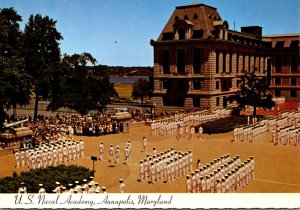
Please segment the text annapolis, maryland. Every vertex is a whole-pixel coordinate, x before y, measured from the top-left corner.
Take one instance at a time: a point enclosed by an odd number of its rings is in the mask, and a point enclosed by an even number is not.
[[[20,195],[15,195],[15,205],[25,205],[38,207],[55,205],[61,207],[67,206],[86,207],[101,207],[105,206],[110,207],[135,206],[135,205],[147,207],[154,207],[162,205],[172,205],[173,195],[153,194],[151,196],[140,194],[142,195],[137,194],[129,195],[124,194],[120,195],[116,194],[99,194],[91,196],[88,194],[69,194],[57,194],[59,195],[51,194],[45,194],[41,195],[35,194],[24,194]]]

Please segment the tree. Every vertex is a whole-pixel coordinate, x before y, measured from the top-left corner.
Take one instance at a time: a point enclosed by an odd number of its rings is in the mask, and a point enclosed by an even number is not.
[[[2,104],[7,108],[13,107],[14,113],[14,118],[16,118],[16,106],[17,104],[21,105],[25,105],[29,103],[31,92],[31,85],[30,83],[31,79],[30,75],[27,74],[25,70],[24,60],[21,58],[16,58],[14,57],[10,58],[6,58],[0,57],[0,63],[1,73],[0,71],[1,78],[0,87],[1,91],[0,95]]]
[[[12,105],[14,112],[14,117],[16,117],[16,104],[23,105],[28,104],[30,99],[31,88],[30,83],[31,78],[24,70],[24,59],[19,55],[20,47],[20,37],[21,33],[19,27],[19,23],[22,19],[13,8],[5,8],[0,10],[0,79],[1,77],[0,86],[0,120],[1,127],[3,123],[5,114],[4,107],[9,109]]]
[[[229,101],[231,102],[236,101],[240,108],[244,109],[246,105],[253,106],[253,117],[256,117],[256,111],[258,107],[267,108],[267,109],[271,108],[275,106],[275,102],[272,99],[272,97],[271,90],[266,81],[266,76],[262,77],[256,76],[255,69],[253,70],[245,73],[241,78],[240,90],[233,95],[228,97]]]
[[[83,53],[81,54],[75,54],[71,56],[67,55],[64,55],[60,66],[62,74],[60,78],[60,89],[57,99],[53,98],[51,102],[48,107],[48,109],[54,111],[62,107],[67,107],[74,110],[83,115],[87,114],[91,110],[98,110],[102,111],[110,101],[110,98],[117,95],[117,93],[114,89],[112,84],[109,82],[109,78],[106,71],[96,71],[92,68],[85,66],[89,63],[95,65],[96,59],[92,57],[92,55],[88,53]]]
[[[25,59],[26,71],[34,78],[33,87],[34,87],[35,99],[34,118],[38,117],[37,116],[38,108],[38,103],[41,96],[47,97],[49,91],[48,89],[51,82],[50,78],[53,76],[53,72],[57,72],[60,60],[60,54],[59,41],[63,39],[61,35],[56,29],[56,21],[55,21],[47,16],[43,18],[40,14],[34,15],[36,16],[31,15],[28,22],[25,26],[24,32],[22,36],[22,53]]]
[[[150,82],[145,79],[141,78],[140,78],[133,84],[132,97],[135,99],[139,98],[141,99],[141,103],[143,103],[143,99],[146,97],[150,97],[152,93],[152,87]]]

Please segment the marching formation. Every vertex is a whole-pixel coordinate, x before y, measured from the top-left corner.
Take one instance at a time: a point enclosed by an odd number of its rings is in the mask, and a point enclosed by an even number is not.
[[[240,142],[247,141],[254,142],[262,139],[267,132],[268,131],[267,126],[266,124],[254,124],[256,125],[251,125],[242,127],[238,127],[234,129],[233,134],[234,132],[234,141],[242,141]]]
[[[191,138],[192,134],[196,132],[192,129],[194,126],[203,124],[207,122],[227,117],[231,114],[231,110],[227,109],[219,109],[221,110],[216,110],[212,112],[204,111],[197,112],[185,114],[179,114],[175,115],[175,117],[163,120],[151,124],[151,134],[154,135],[172,135],[176,133],[178,137],[186,137]]]
[[[170,183],[192,171],[193,169],[193,156],[191,151],[186,152],[182,153],[177,151],[172,148],[165,150],[159,154],[156,150],[156,148],[153,148],[153,154],[151,155],[148,154],[144,160],[140,160],[140,181],[148,180],[149,182],[153,184],[158,181],[162,180],[166,183]]]
[[[263,120],[256,124],[242,127],[238,127],[234,129],[234,141],[249,141],[254,142],[263,138],[263,135],[268,132],[272,132],[272,141],[276,144],[280,144],[287,145],[287,144],[295,146],[300,146],[300,136],[299,138],[300,132],[300,111],[295,111],[293,112],[287,112],[281,113],[281,117],[276,119],[267,119]]]
[[[85,145],[83,141],[78,142],[74,141],[68,141],[57,141],[52,143],[42,144],[39,145],[33,149],[21,149],[20,153],[17,149],[15,152],[16,168],[27,165],[31,169],[41,168],[45,168],[51,166],[55,166],[74,160],[84,157],[84,149]]]
[[[192,175],[186,175],[186,193],[231,193],[239,191],[251,182],[254,178],[254,174],[255,164],[254,160],[252,156],[248,159],[242,163],[238,155],[231,159],[229,154],[225,155],[213,160],[210,164],[205,165],[201,165],[200,160],[197,165],[197,169],[190,174]]]
[[[120,157],[121,153],[120,148],[118,145],[114,148],[114,145],[112,144],[110,144],[110,146],[108,150],[109,156],[108,162],[113,162],[117,164],[120,162]],[[130,140],[128,140],[125,147],[124,152],[124,164],[127,165],[129,160],[131,149],[131,144]],[[99,146],[99,160],[105,160],[103,159],[104,153],[104,145],[102,141]]]
[[[65,186],[60,183],[61,182],[56,181],[55,184],[55,188],[50,192],[46,192],[46,191],[43,184],[39,184],[40,190],[39,188],[38,194],[53,193],[59,194],[62,193],[76,194],[77,193],[107,193],[106,188],[105,186],[101,187],[100,189],[99,184],[99,183],[94,181],[94,177],[90,175],[89,179],[84,179],[80,182],[75,180],[74,184],[70,183]],[[25,182],[22,182],[18,190],[18,193],[27,193],[27,186],[26,188]],[[120,193],[125,193],[125,190],[126,186],[123,180],[124,179],[119,179],[120,187]]]

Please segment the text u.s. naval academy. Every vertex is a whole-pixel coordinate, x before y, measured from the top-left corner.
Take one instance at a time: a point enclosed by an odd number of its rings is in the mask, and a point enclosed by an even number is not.
[[[129,195],[120,197],[107,194],[107,195],[103,196],[103,195],[95,197],[95,196],[91,197],[86,195],[72,195],[64,196],[58,195],[54,197],[53,196],[41,195],[28,194],[27,196],[23,195],[16,195],[14,204],[45,205],[82,205],[91,207],[100,205],[115,206],[132,205],[130,206],[139,205],[146,207],[154,207],[160,205],[171,205],[172,203],[173,195],[163,195],[159,194],[155,195],[142,195],[144,194],[136,195]]]

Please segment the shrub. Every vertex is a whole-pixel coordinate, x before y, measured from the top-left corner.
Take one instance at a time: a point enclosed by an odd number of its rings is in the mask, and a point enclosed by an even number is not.
[[[29,172],[23,172],[19,175],[14,174],[11,176],[5,177],[0,179],[0,193],[17,193],[19,186],[21,182],[26,182],[27,192],[30,193],[37,193],[39,189],[39,184],[42,183],[47,193],[52,193],[52,191],[55,187],[55,182],[57,181],[61,183],[61,185],[67,186],[68,182],[73,184],[75,180],[82,181],[83,179],[87,179],[94,173],[91,171],[88,170],[90,169],[80,166],[73,165],[69,166],[60,165],[56,167],[51,167],[39,169],[30,170]]]
[[[224,118],[212,121],[201,125],[203,129],[203,133],[210,134],[226,133],[227,132],[232,131],[235,127],[247,124],[247,117],[245,116],[233,116],[225,118]],[[196,130],[197,132],[200,125],[198,125],[196,126]]]

